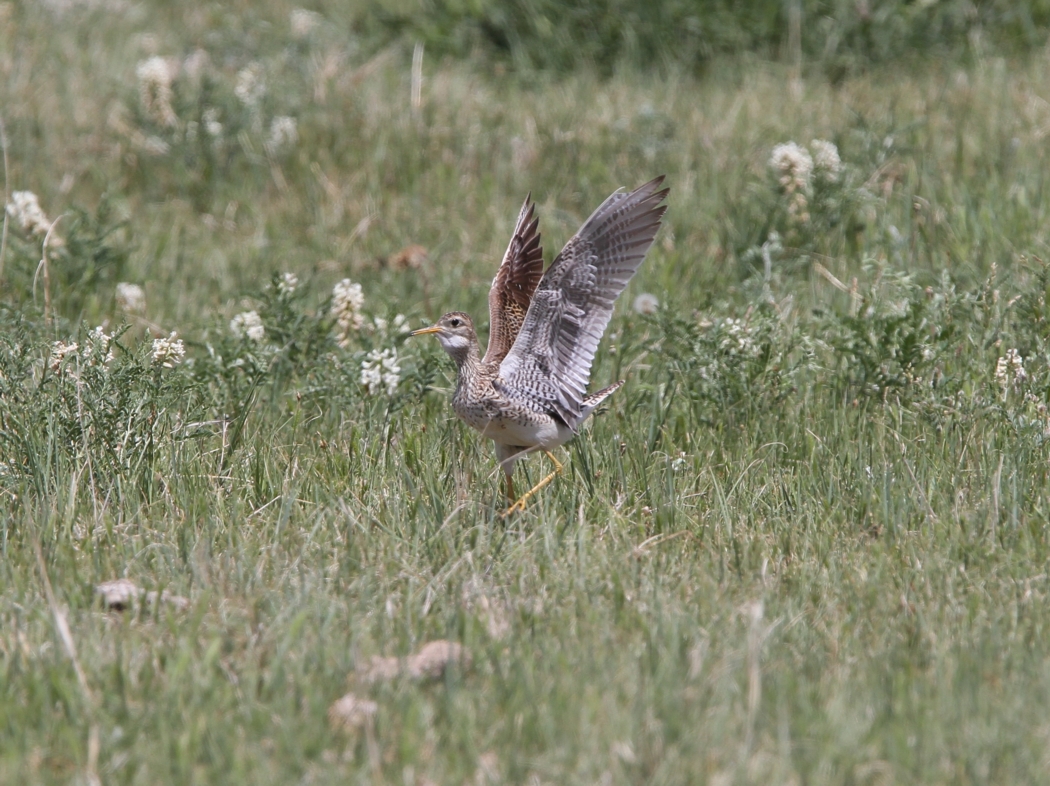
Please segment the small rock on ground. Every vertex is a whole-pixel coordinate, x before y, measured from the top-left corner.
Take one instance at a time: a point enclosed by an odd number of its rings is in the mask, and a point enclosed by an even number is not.
[[[378,710],[378,704],[374,701],[356,696],[352,693],[348,693],[333,703],[328,710],[328,719],[333,728],[348,730],[357,730],[371,722]]]
[[[155,591],[146,591],[127,578],[123,578],[100,583],[95,589],[97,594],[101,596],[104,604],[109,611],[124,611],[136,603],[143,600],[152,605],[159,601],[173,606],[177,609],[183,610],[189,607],[190,603],[187,598],[164,591],[159,593]]]

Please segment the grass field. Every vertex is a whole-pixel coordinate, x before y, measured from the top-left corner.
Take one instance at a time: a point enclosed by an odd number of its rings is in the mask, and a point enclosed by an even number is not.
[[[1047,189],[1050,95],[1048,54],[883,69],[833,85],[808,71],[744,58],[713,64],[704,78],[627,70],[612,77],[523,75],[478,62],[436,61],[407,45],[371,52],[291,5],[182,6],[61,2],[0,4],[0,92],[7,198],[0,319],[0,783],[1016,784],[1045,782],[1050,772],[1049,464],[1050,338]],[[619,305],[595,364],[591,386],[628,381],[564,455],[568,470],[522,514],[507,520],[491,446],[455,419],[447,402],[454,370],[435,342],[399,332],[458,308],[485,324],[486,291],[526,192],[536,197],[548,261],[606,194],[664,173],[671,188],[666,225]],[[441,638],[468,652],[430,679],[376,666]],[[107,610],[95,585],[120,578],[188,599]],[[363,701],[343,726],[328,711],[347,691]],[[517,481],[536,480],[548,467],[532,457]]]

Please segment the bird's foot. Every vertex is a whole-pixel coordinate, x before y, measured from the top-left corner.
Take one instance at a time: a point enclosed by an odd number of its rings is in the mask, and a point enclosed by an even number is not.
[[[553,462],[555,469],[548,475],[516,501],[501,514],[501,518],[505,518],[515,513],[525,511],[527,500],[549,484],[557,475],[561,474],[563,470],[563,466],[550,451],[544,451],[548,458]]]
[[[524,512],[526,508],[527,500],[528,495],[525,495],[516,501],[500,514],[500,518],[506,518],[515,513]]]

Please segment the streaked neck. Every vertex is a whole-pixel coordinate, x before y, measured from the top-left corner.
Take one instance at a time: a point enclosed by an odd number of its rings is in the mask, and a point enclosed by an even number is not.
[[[475,338],[463,344],[447,345],[444,347],[446,351],[456,364],[459,375],[470,375],[475,374],[480,364],[479,346]]]

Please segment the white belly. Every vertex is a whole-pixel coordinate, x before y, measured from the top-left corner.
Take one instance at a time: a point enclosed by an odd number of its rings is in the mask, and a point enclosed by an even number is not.
[[[503,444],[530,448],[534,447],[550,449],[566,442],[573,436],[572,431],[550,417],[534,418],[528,422],[512,417],[498,416],[488,420],[476,415],[465,419],[471,426],[484,436]]]
[[[552,419],[549,421],[541,424],[535,423],[525,425],[512,421],[502,421],[499,426],[498,437],[488,434],[499,441],[508,444],[529,447],[537,446],[547,450],[562,444],[572,437],[572,432]]]

